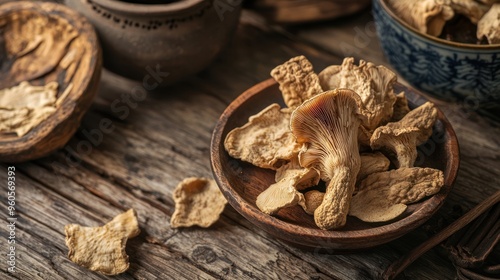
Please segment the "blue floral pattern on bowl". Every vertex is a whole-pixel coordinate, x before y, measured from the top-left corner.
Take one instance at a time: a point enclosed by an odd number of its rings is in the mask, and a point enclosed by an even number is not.
[[[416,88],[443,99],[455,101],[460,100],[467,102],[474,106],[497,106],[500,102],[500,48],[488,48],[458,47],[431,40],[412,31],[401,25],[387,13],[381,5],[379,0],[373,0],[373,11],[376,27],[385,56],[401,76]]]

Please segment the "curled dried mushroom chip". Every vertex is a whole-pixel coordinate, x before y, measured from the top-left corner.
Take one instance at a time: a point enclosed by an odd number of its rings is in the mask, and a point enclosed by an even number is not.
[[[442,31],[446,21],[452,19],[455,13],[451,6],[444,0],[420,0],[416,1],[412,0],[388,0],[389,4],[396,14],[400,16],[407,23],[421,32],[434,36],[438,36]]]
[[[309,215],[314,215],[314,211],[320,206],[323,200],[325,194],[324,193],[317,190],[312,190],[305,193],[304,194],[304,203],[302,204],[301,205],[306,213],[311,214]]]
[[[271,71],[271,76],[279,83],[279,87],[286,105],[291,108],[294,108],[301,104],[306,100],[323,91],[319,83],[317,74],[314,72],[312,64],[303,56],[298,56],[289,60],[283,64],[276,67]]]
[[[224,146],[229,155],[250,163],[261,168],[276,169],[284,163],[292,158],[297,152],[299,147],[296,142],[289,128],[289,122],[291,113],[290,109],[280,109],[279,104],[272,104],[255,115],[250,117],[248,122],[244,125],[234,129],[227,134],[224,142]]]
[[[6,134],[15,133],[17,137],[22,137],[56,111],[58,104],[57,92],[58,86],[58,82],[51,82],[43,86],[34,86],[26,82],[21,82],[20,84],[11,88],[7,88],[0,90],[0,134]]]
[[[291,129],[299,144],[304,144],[305,149],[301,150],[299,154],[299,161],[301,166],[314,169],[319,171],[321,179],[328,182],[324,199],[314,213],[315,224],[322,229],[330,229],[342,227],[346,221],[350,198],[354,190],[354,186],[360,163],[357,138],[358,130],[360,123],[359,115],[360,97],[350,89],[338,89],[319,94],[301,104],[292,114],[290,123]]]
[[[358,67],[354,63],[354,58],[350,57],[344,59],[342,65],[333,65],[326,68],[319,74],[320,83],[323,89],[328,90],[343,88],[351,89],[359,95],[362,106],[362,125],[370,132],[381,124],[390,120],[393,112],[393,106],[396,101],[396,97],[393,91],[393,86],[397,78],[396,74],[384,66],[377,66],[372,63],[360,60]]]
[[[69,249],[68,255],[69,259],[79,265],[106,275],[114,275],[125,272],[129,266],[128,256],[125,251],[126,244],[128,239],[136,236],[140,233],[135,210],[131,209],[117,216],[108,223],[100,227],[85,227],[75,224],[65,225],[66,243]]]
[[[171,218],[171,225],[173,228],[182,227],[190,227],[195,225],[206,228],[215,223],[219,218],[227,202],[214,180],[205,178],[198,178],[192,177],[185,179],[179,183],[173,193],[173,198],[175,202],[175,210]]]
[[[360,154],[360,161],[361,159],[360,169],[357,176],[357,183],[364,179],[369,175],[374,173],[386,171],[389,169],[390,161],[386,156],[379,152],[374,152],[372,153],[364,153]]]
[[[404,92],[402,92],[396,95],[396,101],[393,108],[393,113],[391,121],[393,122],[401,120],[405,115],[411,111],[408,105],[408,101],[406,97]]]
[[[477,30],[477,38],[481,40],[485,36],[490,44],[500,44],[500,3],[498,4],[494,4],[486,14],[479,20]]]
[[[373,150],[381,149],[397,156],[396,167],[413,167],[415,161],[417,157],[417,146],[425,143],[432,133],[432,128],[437,118],[437,110],[432,102],[426,102],[425,104],[411,111],[398,122],[392,122],[377,128],[374,132],[370,140],[370,144]]]
[[[294,206],[298,204],[303,204],[304,199],[303,194],[298,191],[318,184],[320,179],[317,171],[311,168],[304,168],[299,165],[297,157],[295,159],[284,165],[277,170],[275,178],[276,183],[272,184],[264,191],[257,196],[256,203],[257,207],[263,212],[267,214],[273,214],[283,208]]]
[[[407,207],[406,205],[416,202],[426,197],[437,193],[444,184],[444,176],[442,171],[435,169],[414,167],[412,168],[401,168],[384,172],[375,173],[370,175],[361,182],[358,193],[352,197],[349,214],[367,222],[383,222],[391,220],[397,217],[403,213]]]

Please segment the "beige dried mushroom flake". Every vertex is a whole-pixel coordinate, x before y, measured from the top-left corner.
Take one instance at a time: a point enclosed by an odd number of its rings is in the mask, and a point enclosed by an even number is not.
[[[270,186],[264,191],[257,196],[256,203],[257,207],[263,212],[267,214],[274,214],[282,208],[291,207],[301,203],[302,206],[304,199],[303,194],[298,191],[318,184],[320,179],[317,171],[310,168],[304,168],[299,165],[298,159],[295,159],[279,168],[276,173],[276,182]]]
[[[328,183],[324,199],[319,207],[314,211],[315,224],[322,229],[332,229],[341,227],[345,224],[351,196],[354,190],[355,181],[360,165],[357,139],[358,135],[358,126],[360,125],[359,112],[360,97],[350,89],[338,89],[319,94],[303,103],[292,113],[291,122],[291,129],[299,144],[305,144],[306,148],[299,153],[299,159],[301,166],[319,170],[321,179]]]
[[[360,154],[360,158],[361,162],[360,169],[357,176],[357,183],[364,179],[369,175],[374,173],[386,171],[389,169],[390,161],[386,156],[379,152],[374,152],[372,153],[364,153]]]
[[[285,162],[291,159],[297,152],[299,147],[296,142],[289,128],[289,122],[291,113],[289,109],[280,109],[279,104],[272,104],[256,115],[250,117],[249,122],[242,126],[234,129],[227,134],[224,142],[224,146],[229,155],[250,163],[261,168],[276,169]]]
[[[69,259],[79,265],[106,275],[114,275],[122,273],[128,269],[129,265],[128,257],[125,251],[126,244],[128,239],[136,236],[140,233],[135,210],[131,209],[117,216],[108,223],[100,227],[85,227],[75,224],[65,225],[66,243],[69,249],[68,255]]]
[[[360,60],[358,67],[354,63],[354,58],[350,57],[344,59],[342,65],[333,65],[326,68],[319,74],[320,84],[326,90],[341,88],[351,89],[360,96],[362,107],[361,113],[364,117],[362,121],[363,126],[370,132],[381,124],[390,120],[393,112],[393,106],[396,101],[396,97],[393,91],[393,86],[397,79],[396,74],[383,66],[377,66],[372,63]]]
[[[490,44],[500,44],[500,4],[494,4],[486,14],[480,19],[478,23],[477,34],[477,38],[481,40],[485,36]]]
[[[386,124],[377,128],[372,135],[370,142],[371,147],[375,150],[380,149],[385,150],[390,153],[396,155],[397,158],[396,167],[413,167],[415,161],[417,157],[417,146],[425,143],[432,133],[432,128],[437,118],[437,110],[432,102],[426,102],[425,104],[411,111],[399,121]]]
[[[393,113],[391,121],[393,122],[401,120],[403,117],[411,111],[408,105],[408,101],[406,97],[404,92],[402,92],[396,95],[396,101],[393,108]]]
[[[319,83],[317,74],[314,72],[312,64],[303,56],[298,56],[289,60],[283,64],[276,67],[271,71],[271,76],[279,83],[279,87],[281,91],[286,105],[291,108],[294,108],[301,104],[306,100],[323,91]]]
[[[214,180],[205,178],[198,178],[192,177],[185,179],[179,183],[173,193],[173,198],[175,202],[175,210],[171,218],[171,226],[175,228],[180,227],[190,227],[195,225],[206,228],[215,223],[219,218],[227,202]]]
[[[401,168],[384,172],[376,173],[369,175],[366,179],[361,182],[358,193],[352,197],[349,214],[367,222],[383,222],[391,220],[397,217],[405,211],[407,205],[419,201],[425,197],[436,194],[444,184],[444,176],[442,171],[430,168]]]
[[[309,215],[314,215],[314,211],[320,206],[323,200],[325,194],[324,193],[317,190],[313,190],[306,192],[304,195],[304,203],[302,204],[301,205],[306,213],[311,214]]]
[[[58,85],[57,82],[51,82],[43,86],[33,86],[26,82],[22,82],[18,85],[13,87],[0,90],[0,134],[6,134],[15,133],[18,137],[22,137],[39,124],[55,112],[58,105],[57,92]]]
[[[404,21],[418,30],[424,33],[434,36],[440,35],[446,22],[454,17],[455,13],[450,5],[449,0],[388,0],[389,4],[396,14],[400,16]]]

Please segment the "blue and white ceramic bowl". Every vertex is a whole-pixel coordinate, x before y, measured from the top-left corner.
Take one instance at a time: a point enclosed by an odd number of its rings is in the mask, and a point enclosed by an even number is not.
[[[500,44],[492,45],[479,45],[458,43],[445,40],[421,33],[401,20],[388,6],[385,0],[373,0],[373,14],[378,35],[385,55],[391,64],[402,77],[416,88],[429,94],[445,100],[463,102],[473,109],[500,107]]]

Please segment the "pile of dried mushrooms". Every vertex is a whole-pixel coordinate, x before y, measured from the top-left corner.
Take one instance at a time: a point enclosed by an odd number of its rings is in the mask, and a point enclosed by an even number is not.
[[[229,132],[225,139],[224,146],[229,155],[259,167],[276,170],[275,183],[271,185],[256,198],[256,205],[262,212],[273,215],[283,208],[299,205],[309,214],[314,215],[315,224],[322,229],[335,229],[344,227],[348,214],[367,222],[382,222],[394,219],[405,211],[407,205],[438,192],[444,183],[443,172],[432,168],[414,167],[417,154],[417,146],[428,140],[437,117],[437,109],[429,102],[411,111],[404,92],[395,95],[393,88],[397,78],[389,69],[363,61],[355,66],[353,58],[346,58],[341,65],[332,65],[316,75],[310,62],[303,55],[291,59],[272,70],[271,76],[278,82],[286,107],[282,109],[279,104],[271,104],[259,113],[250,117],[248,123]],[[317,186],[320,181],[324,181],[327,188],[323,191],[311,187]],[[389,170],[391,159],[395,169]]]
[[[484,40],[491,44],[500,44],[500,1],[496,0],[392,0],[387,1],[395,13],[403,19],[407,23],[423,33],[447,39],[451,38],[452,41],[459,41],[466,44],[470,39],[458,40],[456,36],[445,34],[445,25],[450,24],[454,30],[452,33],[467,33],[466,29],[470,26],[476,29],[477,42],[481,43]],[[459,19],[464,17],[468,22]],[[452,23],[454,21],[459,23]]]

